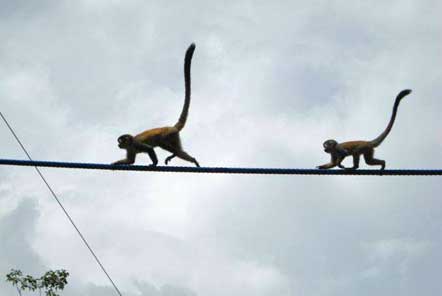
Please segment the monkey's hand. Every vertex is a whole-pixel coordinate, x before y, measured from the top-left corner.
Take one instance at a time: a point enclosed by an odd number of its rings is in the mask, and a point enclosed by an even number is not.
[[[318,166],[315,168],[320,169],[328,169],[332,167],[328,164],[325,164],[323,165]]]
[[[355,170],[359,168],[357,167],[353,167],[355,166],[351,167],[346,167],[342,165],[339,165],[340,168],[346,170]]]
[[[132,162],[128,159],[124,159],[111,163],[111,165],[129,165],[135,163],[133,162]]]

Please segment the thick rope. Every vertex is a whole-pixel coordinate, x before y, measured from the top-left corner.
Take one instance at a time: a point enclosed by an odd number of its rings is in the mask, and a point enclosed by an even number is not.
[[[201,173],[247,174],[287,175],[355,175],[400,176],[442,176],[442,170],[418,169],[391,169],[382,171],[373,169],[370,170],[366,169],[351,170],[335,169],[328,170],[310,169],[272,168],[243,168],[221,167],[187,167],[165,166],[158,166],[126,165],[117,165],[90,163],[56,162],[52,161],[36,161],[7,159],[0,159],[0,165],[29,166],[43,167],[62,168],[87,169],[122,171],[138,171],[161,172]]]

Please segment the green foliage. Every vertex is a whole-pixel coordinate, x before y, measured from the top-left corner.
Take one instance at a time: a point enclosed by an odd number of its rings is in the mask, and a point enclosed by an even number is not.
[[[29,275],[24,276],[20,270],[16,270],[12,269],[11,272],[6,275],[6,281],[10,283],[17,288],[19,295],[22,295],[22,291],[34,291],[38,290],[40,295],[43,290],[46,296],[58,296],[57,291],[62,291],[67,283],[67,278],[69,274],[66,270],[62,270],[48,271],[42,276],[39,278],[35,278]]]

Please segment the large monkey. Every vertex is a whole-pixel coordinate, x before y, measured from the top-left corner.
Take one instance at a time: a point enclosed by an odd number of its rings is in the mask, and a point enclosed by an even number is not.
[[[154,148],[158,146],[172,153],[172,155],[166,158],[165,161],[166,166],[170,160],[176,156],[193,163],[199,167],[199,164],[196,159],[186,153],[182,148],[179,133],[185,125],[189,110],[191,91],[191,79],[190,75],[191,69],[191,60],[195,49],[195,44],[192,43],[187,50],[185,55],[184,64],[185,90],[185,99],[182,111],[178,121],[174,126],[157,128],[147,130],[135,136],[124,134],[118,138],[118,147],[127,151],[126,158],[113,163],[114,165],[125,164],[134,164],[137,153],[147,152],[152,161],[152,166],[156,166],[158,164],[158,160]]]
[[[359,166],[359,162],[361,154],[363,155],[367,165],[381,165],[381,171],[385,169],[385,162],[386,161],[374,158],[374,149],[380,145],[390,132],[394,123],[400,101],[412,91],[407,89],[400,92],[397,96],[394,103],[392,115],[389,123],[386,128],[378,137],[371,141],[352,141],[340,143],[332,139],[328,140],[323,143],[324,151],[331,154],[331,162],[317,167],[318,169],[329,169],[337,166],[343,169],[357,169]],[[344,167],[341,163],[346,156],[353,156],[353,167],[349,168]]]

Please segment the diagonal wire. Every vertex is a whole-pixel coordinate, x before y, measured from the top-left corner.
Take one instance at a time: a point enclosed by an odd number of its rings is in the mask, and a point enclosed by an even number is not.
[[[119,296],[123,296],[120,291],[104,267],[101,262],[84,237],[65,208],[60,201],[56,194],[51,187],[44,176],[41,172],[37,166],[33,166],[45,184],[56,201],[59,205],[70,222],[73,226],[88,249],[111,283]],[[6,119],[0,111],[0,115],[13,135],[20,146],[31,162],[33,161],[30,155]]]

